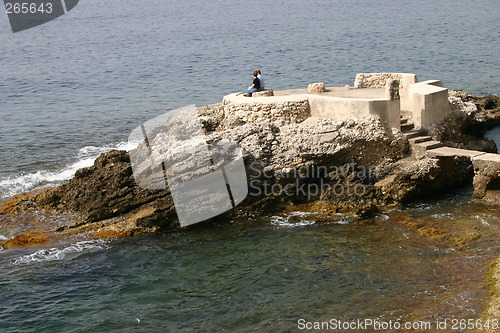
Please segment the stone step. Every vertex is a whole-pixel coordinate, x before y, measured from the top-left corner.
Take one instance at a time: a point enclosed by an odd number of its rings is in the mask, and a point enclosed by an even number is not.
[[[415,155],[420,156],[427,155],[427,151],[438,148],[443,147],[443,145],[441,142],[433,140],[432,140],[424,142],[418,143],[417,143],[412,146],[412,153]]]
[[[475,156],[472,158],[474,162],[475,161],[492,162],[499,163],[500,165],[500,154],[487,153],[483,153],[485,154]]]
[[[407,122],[409,123],[402,124],[401,127],[401,131],[405,132],[406,131],[412,130],[414,128],[414,124],[411,122]]]
[[[407,118],[401,118],[400,121],[401,125],[406,124],[408,123],[409,119]]]
[[[416,137],[408,139],[409,143],[412,145],[419,143],[430,141],[432,140],[432,137],[430,136],[420,136]]]
[[[413,129],[406,131],[402,131],[405,138],[408,139],[409,139],[425,135],[426,134],[424,130],[422,129]]]
[[[455,148],[447,147],[438,147],[438,148],[430,150],[427,151],[426,155],[429,157],[433,158],[441,156],[464,156],[468,157],[473,158],[484,155],[486,155],[486,153],[485,152],[469,150]]]

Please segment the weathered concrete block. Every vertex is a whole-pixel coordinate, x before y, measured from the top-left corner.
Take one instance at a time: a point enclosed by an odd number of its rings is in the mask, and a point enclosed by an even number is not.
[[[326,90],[324,83],[312,83],[308,85],[307,90],[308,93],[318,93],[325,92]]]
[[[410,84],[408,92],[410,105],[411,105],[410,109],[413,113],[413,119],[416,128],[422,128],[427,129],[434,123],[443,121],[447,115],[451,112],[450,106],[448,100],[448,89],[441,87],[441,81],[425,81],[420,83]]]
[[[263,90],[256,92],[252,93],[252,97],[261,97],[270,96],[274,96],[274,94],[273,90],[269,89],[265,89],[267,90]]]

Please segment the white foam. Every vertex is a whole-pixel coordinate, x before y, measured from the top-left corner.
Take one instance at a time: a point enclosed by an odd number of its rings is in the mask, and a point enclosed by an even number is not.
[[[0,241],[4,241],[9,239],[8,238],[2,235],[0,235]]]
[[[381,221],[386,221],[390,219],[390,217],[386,214],[380,213],[382,214],[377,214],[377,218],[380,218]]]
[[[452,213],[437,213],[439,214],[434,214],[430,216],[431,218],[440,219],[449,219],[454,220],[456,219],[453,215]]]
[[[130,151],[136,147],[138,143],[132,142],[122,142],[115,145],[108,145],[99,147],[95,146],[86,146],[80,149],[77,156],[78,160],[75,162],[64,167],[63,169],[55,171],[38,171],[34,173],[24,174],[11,177],[0,178],[0,196],[8,197],[22,192],[36,189],[37,187],[55,185],[67,180],[73,177],[77,170],[83,168],[92,166],[97,157],[102,153],[107,152],[114,149]]]
[[[356,220],[352,217],[348,215],[341,213],[336,213],[331,215],[336,216],[340,216],[340,220],[339,221],[335,221],[334,224],[347,224],[351,223]]]
[[[313,212],[306,212],[296,211],[291,213],[287,216],[271,216],[271,224],[284,227],[294,227],[312,225],[317,221],[305,219],[305,217],[317,214]],[[348,215],[340,213],[335,213],[330,216],[336,220],[328,223],[329,224],[347,224],[351,223],[356,220]],[[389,219],[389,216],[383,214],[379,215],[385,220]]]
[[[90,241],[84,241],[73,244],[65,247],[57,248],[52,248],[39,250],[33,253],[28,255],[24,255],[18,258],[13,261],[13,265],[29,264],[39,262],[57,261],[69,257],[75,257],[83,252],[87,253],[94,252],[107,249],[110,247],[105,244],[110,241],[102,240],[94,240]]]
[[[271,219],[271,224],[283,227],[292,227],[305,226],[315,224],[315,221],[300,219],[298,220],[294,218],[294,215],[291,215],[286,217],[276,216],[272,216]]]
[[[475,215],[477,216],[473,216],[478,220],[484,225],[488,227],[491,227],[491,224],[483,217],[479,215]]]

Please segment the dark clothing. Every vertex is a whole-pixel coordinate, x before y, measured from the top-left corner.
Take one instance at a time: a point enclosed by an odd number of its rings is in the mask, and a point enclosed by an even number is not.
[[[255,84],[254,88],[258,89],[262,88],[260,86],[260,81],[256,76],[253,81],[254,86]]]

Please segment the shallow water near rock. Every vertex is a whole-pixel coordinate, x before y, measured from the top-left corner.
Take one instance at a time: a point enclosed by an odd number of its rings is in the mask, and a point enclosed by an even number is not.
[[[431,322],[443,318],[479,318],[488,293],[485,280],[487,262],[500,253],[498,241],[500,222],[496,208],[469,202],[466,196],[462,194],[445,199],[438,204],[420,203],[404,210],[394,210],[368,220],[347,222],[344,216],[334,215],[329,222],[312,220],[310,213],[293,212],[276,216],[199,226],[181,232],[109,241],[80,241],[74,244],[45,249],[17,251],[6,256],[0,262],[0,290],[3,300],[0,306],[0,330],[5,331],[70,331],[74,330],[135,332],[140,331],[223,331],[232,332],[297,330],[297,319],[303,318],[311,321],[336,319],[345,320],[371,318],[406,321],[422,320]],[[423,237],[403,221],[417,222],[427,227],[440,228],[449,238]],[[462,250],[450,238],[463,236],[471,232],[479,233],[480,237],[467,243]]]

